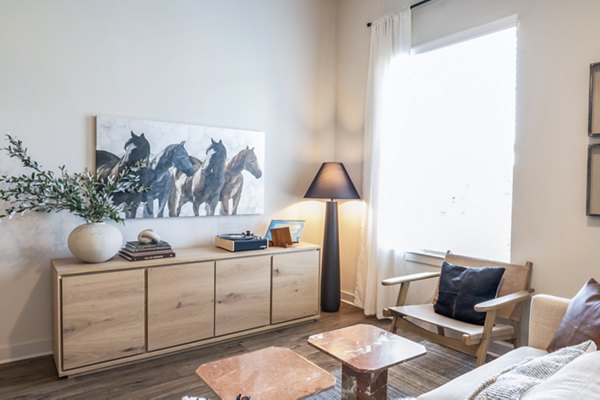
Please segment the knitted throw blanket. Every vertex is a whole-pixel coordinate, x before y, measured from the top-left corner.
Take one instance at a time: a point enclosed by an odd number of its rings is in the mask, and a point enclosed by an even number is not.
[[[486,379],[470,396],[467,400],[520,400],[527,390],[543,381],[559,370],[564,366],[585,352],[592,343],[592,341],[587,341],[577,345],[564,348],[540,357],[531,359],[527,359],[520,363],[510,367]]]

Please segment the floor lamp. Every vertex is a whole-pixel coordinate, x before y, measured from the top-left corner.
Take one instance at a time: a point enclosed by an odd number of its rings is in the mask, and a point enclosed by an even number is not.
[[[329,199],[326,205],[326,212],[322,254],[321,297],[321,310],[328,312],[335,312],[339,310],[340,304],[340,266],[337,203],[334,199],[361,199],[343,164],[338,162],[325,162],[320,168],[303,198],[310,198]]]

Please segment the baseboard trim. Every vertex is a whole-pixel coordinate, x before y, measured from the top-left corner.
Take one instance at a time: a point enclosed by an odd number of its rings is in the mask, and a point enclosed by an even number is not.
[[[342,290],[341,293],[341,301],[348,304],[353,305],[355,306],[354,301],[355,298],[354,293]]]
[[[341,302],[355,307],[359,307],[351,301],[345,300],[346,299],[341,299]]]
[[[52,354],[51,348],[52,348],[52,339],[44,339],[46,340],[35,341],[13,345],[13,346],[0,347],[0,364],[4,364],[8,363]]]

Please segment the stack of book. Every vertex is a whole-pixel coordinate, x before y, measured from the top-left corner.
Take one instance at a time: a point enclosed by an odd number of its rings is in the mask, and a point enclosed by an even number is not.
[[[167,258],[176,256],[171,246],[167,241],[161,241],[154,243],[143,244],[138,241],[130,241],[126,243],[124,247],[120,250],[119,255],[129,261],[137,261],[146,260]]]

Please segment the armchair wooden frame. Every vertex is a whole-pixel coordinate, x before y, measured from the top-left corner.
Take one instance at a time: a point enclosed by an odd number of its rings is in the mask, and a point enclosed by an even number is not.
[[[498,290],[498,296],[494,299],[480,303],[475,306],[476,311],[486,313],[484,325],[481,326],[454,320],[434,313],[432,304],[420,305],[405,305],[409,287],[412,282],[440,277],[440,272],[431,272],[419,273],[382,280],[382,285],[387,286],[400,285],[396,306],[384,309],[384,315],[393,317],[391,332],[395,333],[400,328],[410,331],[416,332],[428,340],[459,351],[475,356],[477,367],[485,363],[488,348],[491,341],[507,341],[513,344],[515,348],[520,346],[520,323],[523,306],[534,290],[529,287],[532,265],[530,261],[522,265],[505,263],[452,254],[448,251],[445,257],[445,261],[452,264],[468,267],[496,266],[506,268]],[[437,334],[408,320],[419,320],[436,326]],[[447,336],[447,329],[460,333],[460,339]],[[437,302],[437,287],[434,294],[433,303]],[[497,317],[509,322],[501,323],[497,321]]]

